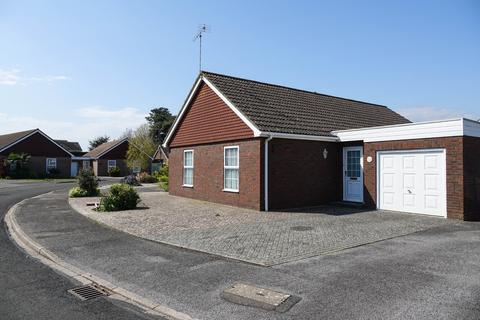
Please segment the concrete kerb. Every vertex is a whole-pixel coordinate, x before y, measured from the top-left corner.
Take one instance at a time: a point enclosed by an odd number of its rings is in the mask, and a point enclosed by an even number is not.
[[[165,317],[169,319],[178,320],[195,320],[191,316],[162,305],[158,303],[138,295],[126,289],[117,286],[105,280],[84,271],[62,260],[56,255],[40,245],[33,240],[21,229],[16,220],[15,213],[28,199],[25,199],[10,208],[4,218],[8,233],[12,240],[29,255],[37,259],[42,263],[74,281],[85,285],[93,283],[105,288],[111,293],[109,298],[129,303],[139,308],[146,314]],[[40,197],[38,196],[30,198],[30,199]]]

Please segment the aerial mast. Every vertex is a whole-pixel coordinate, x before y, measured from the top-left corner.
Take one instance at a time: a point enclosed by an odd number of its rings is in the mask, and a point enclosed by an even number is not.
[[[205,25],[207,24],[203,24],[199,26],[198,31],[193,40],[194,41],[199,40],[199,71],[203,70],[202,69],[202,38],[204,33],[208,33],[210,30],[209,26]]]

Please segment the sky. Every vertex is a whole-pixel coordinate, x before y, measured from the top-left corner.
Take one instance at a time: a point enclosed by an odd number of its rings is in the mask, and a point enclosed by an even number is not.
[[[200,24],[207,24],[210,28],[203,41],[203,69],[210,71],[386,105],[413,121],[422,121],[460,117],[480,119],[480,0],[437,1],[207,1],[88,1],[44,1],[0,0],[0,134],[38,128],[54,138],[79,141],[85,150],[90,139],[105,134],[115,139],[129,128],[135,128],[142,124],[151,108],[166,106],[175,114],[179,111],[198,73],[198,42],[192,41]]]

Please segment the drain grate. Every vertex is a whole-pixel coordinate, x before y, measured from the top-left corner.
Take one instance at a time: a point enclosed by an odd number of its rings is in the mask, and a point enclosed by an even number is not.
[[[97,298],[101,296],[107,296],[111,294],[106,290],[98,286],[94,285],[87,285],[85,286],[78,287],[68,290],[69,293],[84,301],[93,299]]]

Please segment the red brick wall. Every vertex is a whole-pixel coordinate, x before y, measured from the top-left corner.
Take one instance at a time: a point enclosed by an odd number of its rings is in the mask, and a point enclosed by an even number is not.
[[[472,137],[464,137],[463,141],[464,145],[464,196],[465,216],[465,220],[480,220],[480,138]]]
[[[116,160],[116,165],[120,170],[120,176],[124,176],[128,175],[130,171],[129,170],[127,166],[126,161],[125,159],[116,159],[112,158],[108,159],[105,159],[101,158],[103,159],[94,160],[93,163],[93,167],[95,175],[100,176],[108,176],[108,160]]]
[[[341,200],[342,180],[341,170],[342,162],[342,145],[338,143],[320,142],[303,140],[273,139],[269,143],[269,209],[278,209],[295,208],[319,205]],[[327,160],[323,158],[323,154],[325,148],[328,152]]]
[[[238,140],[248,138],[253,138],[253,132],[206,84],[202,84],[197,94],[192,100],[184,117],[177,128],[177,130],[169,146],[174,147],[215,142]]]
[[[36,156],[31,156],[29,164],[30,169],[34,171],[39,177],[43,176],[47,174],[46,169],[46,157]],[[61,157],[57,157],[57,168],[61,177],[70,177],[71,171],[71,158]],[[50,158],[55,158],[54,156]]]
[[[258,210],[262,209],[262,171],[263,157],[262,155],[263,143],[262,139],[251,139],[247,140],[233,141],[228,142],[204,145],[191,146],[183,148],[171,148],[170,154],[169,171],[169,190],[170,194],[236,206],[250,208]],[[223,174],[224,154],[224,146],[239,146],[239,166],[240,170],[239,189],[239,193],[226,192],[222,191],[224,186]],[[182,187],[183,181],[183,151],[186,149],[194,149],[194,165],[193,188]]]
[[[446,148],[447,181],[447,214],[448,218],[464,219],[464,181],[463,158],[463,137],[447,137],[445,138],[439,138],[380,142],[364,143],[364,159],[371,155],[373,161],[370,163],[364,160],[364,181],[365,185],[364,198],[366,205],[373,208],[376,207],[376,152],[383,150],[409,150],[413,149]]]

